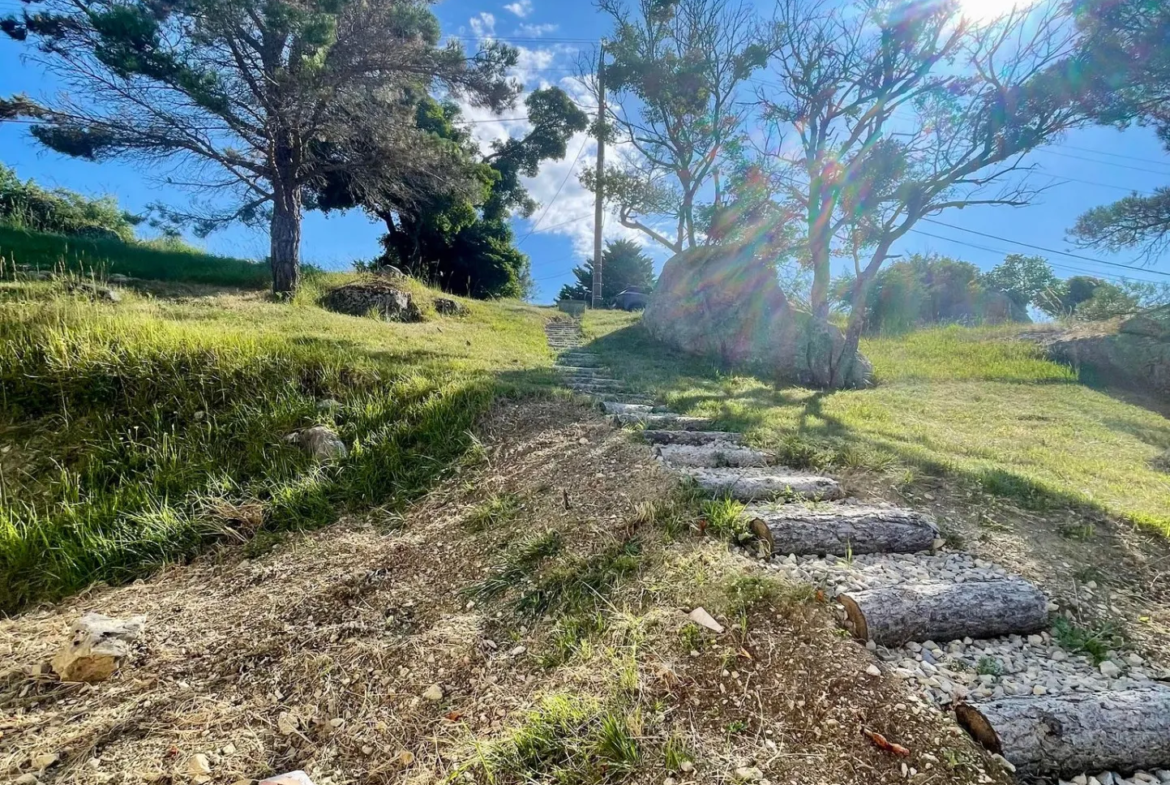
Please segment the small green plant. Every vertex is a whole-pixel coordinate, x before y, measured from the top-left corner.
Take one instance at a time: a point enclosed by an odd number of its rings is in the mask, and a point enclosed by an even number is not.
[[[642,758],[635,728],[641,724],[638,710],[630,717],[622,716],[611,712],[604,715],[601,720],[596,747],[597,755],[610,771],[624,772],[632,770]]]
[[[553,530],[527,539],[510,549],[502,562],[482,581],[463,589],[463,595],[478,601],[484,601],[498,597],[527,579],[543,561],[560,553],[563,543],[560,533]]]
[[[1060,526],[1058,530],[1060,535],[1067,539],[1081,541],[1087,541],[1092,539],[1095,535],[1095,526],[1090,522],[1083,522],[1079,523],[1071,523]]]
[[[726,725],[726,730],[729,736],[742,733],[748,730],[749,726],[747,722],[743,720],[734,720]]]
[[[1107,658],[1109,651],[1118,649],[1125,645],[1125,640],[1119,627],[1115,623],[1107,622],[1092,628],[1085,628],[1078,626],[1065,617],[1058,617],[1053,624],[1053,637],[1061,646],[1070,651],[1089,655],[1095,664],[1099,664]]]
[[[701,652],[705,644],[705,640],[701,628],[692,622],[689,622],[679,629],[679,635],[685,651],[690,652]]]
[[[737,541],[746,533],[746,522],[743,518],[744,505],[729,498],[704,501],[702,507],[702,513],[707,522],[706,533],[724,540]]]
[[[514,519],[522,507],[522,499],[514,493],[493,493],[483,502],[473,508],[464,519],[464,526],[469,532],[476,533],[496,529]]]
[[[568,613],[576,613],[595,609],[598,602],[621,580],[635,573],[641,565],[642,551],[640,542],[634,539],[610,547],[592,557],[574,560],[552,571],[535,586],[522,594],[516,601],[516,611],[524,615],[540,616],[555,610]]]
[[[576,657],[587,661],[592,654],[593,648],[591,641],[594,637],[603,634],[607,628],[606,617],[600,612],[585,614],[564,616],[559,619],[551,632],[550,639],[551,650],[544,654],[541,659],[541,664],[547,668],[557,667]]]
[[[993,657],[985,656],[978,661],[975,672],[979,675],[998,676],[1002,675],[1003,669],[1001,662]]]
[[[693,762],[695,756],[680,736],[672,735],[664,746],[664,765],[667,772],[675,773],[681,771],[684,763]]]

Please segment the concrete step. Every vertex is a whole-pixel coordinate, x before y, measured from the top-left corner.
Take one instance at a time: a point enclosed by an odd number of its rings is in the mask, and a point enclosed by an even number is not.
[[[648,404],[636,403],[621,401],[604,401],[601,407],[604,412],[611,415],[624,414],[649,414],[654,412],[655,406]]]
[[[614,415],[613,419],[617,424],[625,426],[635,426],[640,425],[649,429],[664,430],[697,431],[708,430],[713,426],[713,422],[706,418],[690,417],[667,412],[665,413],[650,413],[624,414]]]
[[[609,369],[599,366],[583,366],[553,365],[557,372],[566,375],[571,375],[594,376],[603,373],[608,373]]]
[[[702,445],[668,444],[654,446],[654,452],[666,465],[678,468],[712,468],[727,467],[750,468],[766,467],[774,463],[774,456],[768,453],[728,442],[713,442]]]
[[[659,445],[689,445],[693,446],[720,443],[739,445],[743,443],[745,437],[740,433],[715,431],[646,430],[645,430],[640,435],[649,443]]]
[[[750,518],[752,531],[767,544],[774,555],[783,556],[790,554],[802,555],[837,556],[888,553],[915,553],[931,551],[942,544],[938,527],[928,516],[915,511],[887,506],[879,506],[845,503],[810,507],[802,505],[750,505],[743,513]]]
[[[700,488],[714,497],[728,497],[743,502],[786,500],[797,500],[830,501],[842,498],[844,493],[837,481],[831,478],[804,472],[777,467],[773,468],[693,468],[680,470],[681,476],[693,479]]]

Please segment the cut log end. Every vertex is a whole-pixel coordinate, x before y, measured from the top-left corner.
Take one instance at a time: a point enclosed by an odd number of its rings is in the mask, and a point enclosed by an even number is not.
[[[767,523],[762,519],[757,517],[750,521],[749,526],[749,530],[756,538],[756,539],[764,544],[768,556],[772,555],[775,545],[773,535]]]
[[[837,595],[836,600],[844,607],[846,614],[846,626],[858,641],[869,641],[868,627],[865,616],[858,604],[847,595]]]
[[[962,703],[955,707],[959,725],[978,743],[987,750],[993,753],[1003,755],[1002,745],[998,735],[986,717],[973,705],[966,703]]]

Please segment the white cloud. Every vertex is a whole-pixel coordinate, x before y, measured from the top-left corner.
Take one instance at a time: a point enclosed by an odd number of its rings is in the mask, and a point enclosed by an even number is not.
[[[504,10],[522,18],[526,17],[533,12],[533,5],[532,0],[518,0],[504,6]]]
[[[538,38],[550,33],[556,32],[559,28],[559,25],[550,23],[546,24],[526,24],[519,25],[516,31],[516,35],[522,37],[527,37]]]
[[[494,15],[488,12],[482,12],[476,16],[471,18],[469,23],[472,30],[476,37],[485,38],[492,38],[495,34],[495,19]]]

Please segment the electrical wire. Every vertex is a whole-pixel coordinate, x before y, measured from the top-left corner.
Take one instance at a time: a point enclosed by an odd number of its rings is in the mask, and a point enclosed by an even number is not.
[[[529,232],[517,243],[517,247],[522,246],[525,241],[535,233],[553,205],[559,197],[569,178],[575,173],[576,167],[589,141],[589,137],[586,137],[583,141],[581,146],[573,162],[550,202],[545,208],[542,213]]]

